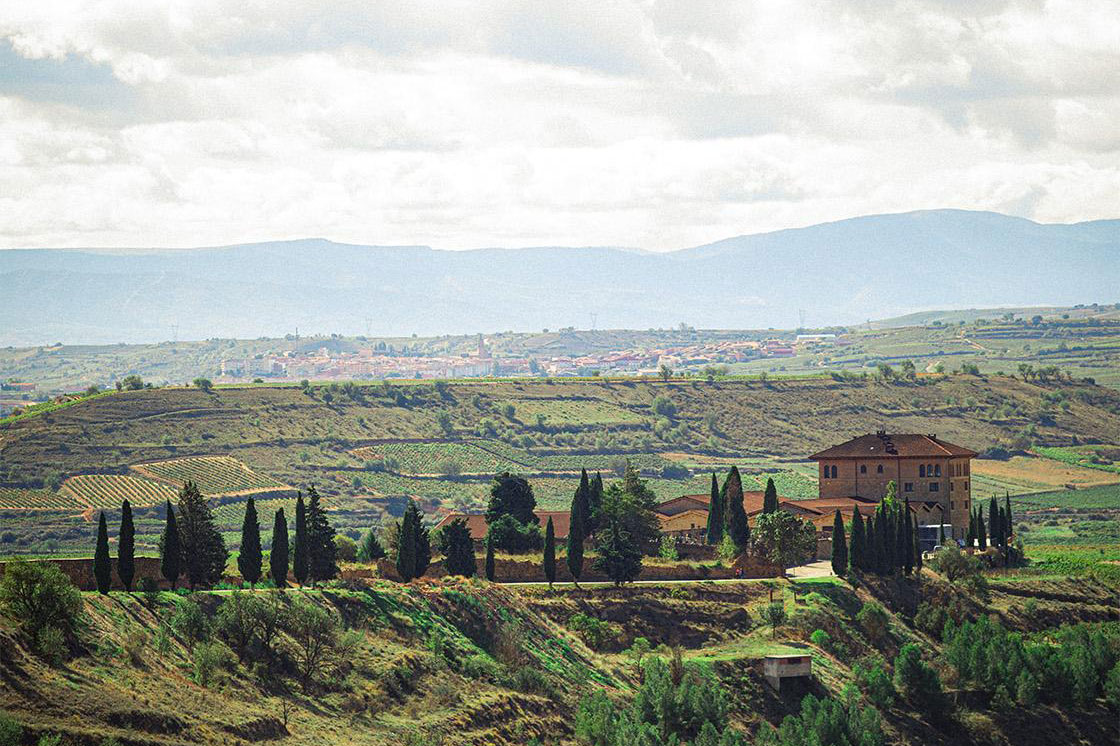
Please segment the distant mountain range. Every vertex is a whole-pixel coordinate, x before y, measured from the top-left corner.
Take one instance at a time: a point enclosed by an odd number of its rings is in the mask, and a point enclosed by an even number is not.
[[[788,328],[806,326],[844,325],[936,308],[1055,305],[1120,301],[1120,219],[1059,226],[982,211],[939,210],[855,218],[803,228],[730,238],[703,246],[661,254],[610,247],[437,250],[427,247],[358,246],[313,239],[182,250],[0,250],[0,345],[96,344],[224,337],[254,338],[294,332],[389,335],[430,335],[507,330],[527,331],[568,326],[641,329],[686,323],[701,328]]]

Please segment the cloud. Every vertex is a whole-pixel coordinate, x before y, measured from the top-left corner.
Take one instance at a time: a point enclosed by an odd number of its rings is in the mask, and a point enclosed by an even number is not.
[[[670,249],[739,234],[871,213],[940,207],[994,209],[1052,222],[1114,217],[1120,198],[1120,30],[1112,2],[1089,0],[960,3],[919,0],[825,4],[771,0],[750,3],[590,0],[527,3],[499,0],[394,3],[206,0],[195,3],[62,0],[17,4],[0,15],[0,246],[187,246],[315,235],[356,242],[469,246],[608,244]]]

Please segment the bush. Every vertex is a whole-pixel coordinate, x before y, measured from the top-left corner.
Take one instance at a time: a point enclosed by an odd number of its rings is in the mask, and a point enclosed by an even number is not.
[[[347,536],[339,534],[335,538],[336,552],[336,556],[339,561],[346,562],[356,562],[358,551],[357,545],[354,540]]]
[[[535,520],[530,523],[522,523],[509,513],[501,516],[491,523],[489,527],[489,534],[492,538],[495,549],[499,549],[513,553],[525,553],[541,549],[543,542],[539,523]]]
[[[5,712],[0,711],[0,746],[18,746],[22,743],[23,729],[22,725],[9,714]]]
[[[577,611],[569,621],[569,627],[573,630],[579,632],[582,639],[589,648],[598,651],[603,649],[608,643],[616,640],[619,632],[617,627],[606,621]]]
[[[764,619],[771,626],[773,632],[779,626],[785,623],[787,616],[784,604],[780,602],[776,602],[766,605],[764,612]]]
[[[34,647],[36,651],[44,660],[53,665],[58,665],[66,658],[68,651],[65,635],[62,630],[57,627],[48,625],[40,628],[34,640]]]
[[[459,673],[466,678],[477,680],[495,681],[500,674],[500,668],[497,662],[487,654],[478,653],[461,659],[459,666]]]
[[[819,648],[826,650],[830,647],[831,641],[831,637],[824,629],[816,629],[810,636],[810,641]]]
[[[21,630],[37,647],[41,641],[51,646],[50,655],[56,653],[58,649],[53,643],[58,641],[56,634],[64,637],[74,632],[82,606],[81,594],[55,564],[47,562],[28,562],[16,560],[8,564],[0,582],[0,608],[20,625]],[[54,629],[41,640],[42,633],[46,628]]]
[[[895,660],[894,683],[899,692],[912,704],[937,714],[944,710],[947,704],[942,688],[940,677],[934,669],[922,659],[920,647],[913,643],[904,644]]]
[[[233,654],[229,649],[220,643],[212,643],[208,642],[197,645],[194,650],[192,658],[192,679],[201,686],[208,687],[213,684],[219,669],[232,666]]]
[[[180,636],[190,641],[197,642],[207,638],[209,631],[209,621],[196,600],[189,597],[179,599],[177,607],[170,620],[171,628]]]
[[[881,658],[875,655],[856,662],[852,669],[853,675],[857,686],[866,693],[869,699],[879,708],[886,708],[893,704],[896,698],[896,690],[884,668]]]
[[[885,609],[878,602],[869,602],[863,606],[856,616],[857,621],[865,631],[873,642],[878,643],[887,635],[889,618]]]

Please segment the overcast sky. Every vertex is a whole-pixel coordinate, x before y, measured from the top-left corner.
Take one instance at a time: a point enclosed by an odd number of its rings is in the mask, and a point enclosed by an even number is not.
[[[490,1],[449,2],[197,1],[67,2],[0,0],[0,246],[193,246],[312,236],[369,244],[426,244],[441,248],[542,245],[613,245],[672,250],[726,237],[873,213],[944,207],[993,210],[1053,223],[1120,217],[1120,20],[1116,0],[1055,2],[730,2]]]

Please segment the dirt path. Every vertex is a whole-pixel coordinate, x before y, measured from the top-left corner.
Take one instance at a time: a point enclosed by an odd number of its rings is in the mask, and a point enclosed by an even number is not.
[[[830,577],[834,575],[830,560],[821,560],[810,563],[789,569],[786,574],[791,580],[826,577]]]

